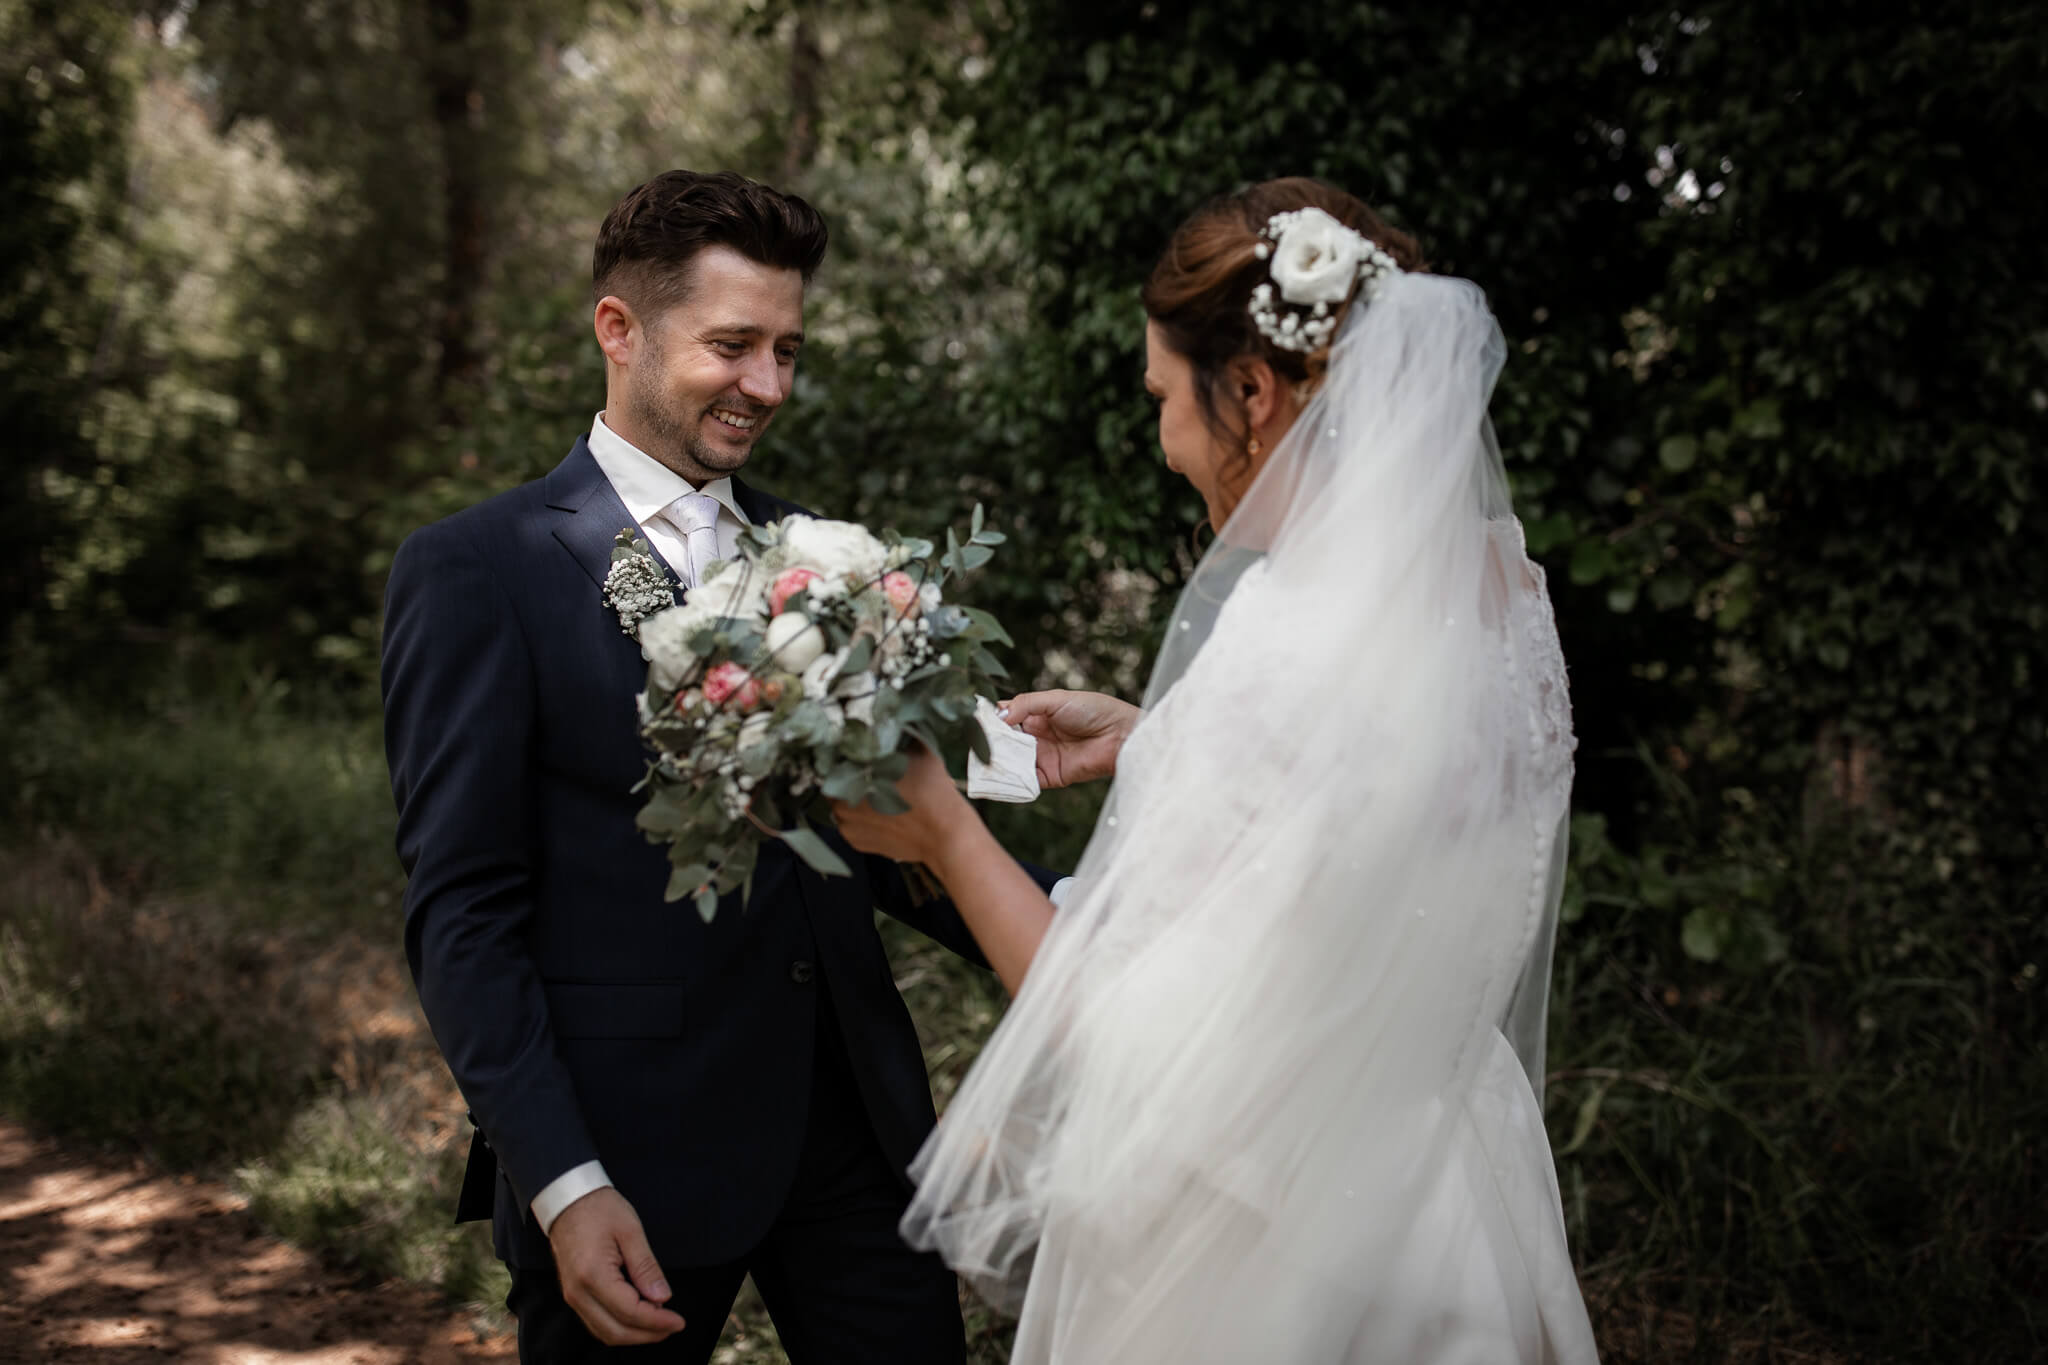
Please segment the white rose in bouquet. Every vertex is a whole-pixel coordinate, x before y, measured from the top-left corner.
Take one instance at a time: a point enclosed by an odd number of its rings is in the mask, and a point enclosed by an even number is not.
[[[649,689],[662,693],[673,692],[691,672],[698,660],[687,644],[697,632],[709,625],[712,618],[684,607],[671,607],[644,618],[638,625],[638,636],[643,654],[650,663]]]
[[[882,542],[864,527],[857,524],[804,517],[789,517],[782,523],[784,556],[791,565],[814,568],[827,576],[851,575],[864,579],[878,578],[884,568],[888,552]]]
[[[800,674],[827,652],[828,641],[822,631],[800,612],[790,611],[776,616],[769,622],[764,635],[764,647],[774,668]]]
[[[845,660],[846,651],[840,650],[821,654],[801,671],[802,690],[806,698],[815,701],[827,701],[831,695],[833,678]]]
[[[1340,304],[1347,298],[1357,274],[1365,239],[1326,212],[1315,207],[1298,210],[1280,236],[1270,264],[1271,277],[1286,301],[1298,304]]]
[[[764,575],[737,561],[715,561],[708,569],[705,579],[687,594],[685,606],[704,610],[710,617],[727,616],[743,618],[765,618],[768,614],[769,581]]]

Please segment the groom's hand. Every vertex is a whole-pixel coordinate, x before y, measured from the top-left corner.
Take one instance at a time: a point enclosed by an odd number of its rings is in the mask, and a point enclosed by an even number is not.
[[[608,1345],[636,1345],[657,1342],[684,1328],[684,1318],[662,1306],[672,1294],[646,1239],[641,1222],[629,1203],[615,1188],[606,1187],[577,1199],[557,1217],[548,1232],[564,1297],[594,1336]]]

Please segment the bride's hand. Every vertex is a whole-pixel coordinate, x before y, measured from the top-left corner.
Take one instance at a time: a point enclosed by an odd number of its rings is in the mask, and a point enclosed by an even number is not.
[[[898,783],[898,792],[912,807],[902,815],[884,815],[869,804],[832,803],[833,815],[843,836],[855,849],[909,863],[922,863],[937,869],[948,845],[966,822],[978,822],[979,818],[938,757],[920,746],[913,752],[908,770]]]
[[[1036,768],[1041,786],[1048,789],[1113,776],[1122,744],[1142,714],[1138,707],[1101,693],[1060,690],[1026,693],[1002,703],[1009,722],[1038,740]]]

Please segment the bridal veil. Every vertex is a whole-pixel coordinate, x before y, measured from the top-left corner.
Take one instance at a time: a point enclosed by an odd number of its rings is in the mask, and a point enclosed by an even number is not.
[[[940,1252],[990,1300],[1023,1314],[1018,1357],[1070,1361],[1592,1360],[1593,1346],[1566,1249],[1540,1103],[1544,1003],[1560,882],[1570,770],[1569,710],[1540,578],[1525,563],[1485,410],[1505,346],[1480,291],[1466,281],[1399,275],[1344,320],[1323,382],[1208,551],[1179,601],[1116,781],[1070,891],[1008,1013],[916,1162],[906,1236]]]

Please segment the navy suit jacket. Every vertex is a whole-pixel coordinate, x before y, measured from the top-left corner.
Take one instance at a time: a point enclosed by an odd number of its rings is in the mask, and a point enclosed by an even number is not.
[[[582,439],[553,473],[414,532],[399,549],[389,577],[382,674],[387,752],[398,813],[397,848],[409,877],[405,903],[406,950],[428,1022],[488,1147],[472,1151],[472,1177],[495,1178],[495,1244],[512,1264],[544,1264],[546,1244],[527,1208],[533,1195],[567,1170],[596,1158],[637,1211],[664,1265],[706,1264],[736,1258],[765,1234],[793,1177],[805,1129],[819,1001],[828,998],[875,1136],[892,1167],[903,1172],[935,1120],[922,1055],[873,921],[878,906],[978,962],[981,955],[948,902],[913,903],[895,865],[838,847],[857,875],[824,879],[775,843],[763,849],[747,904],[730,895],[707,926],[687,902],[665,903],[666,855],[634,826],[645,760],[633,707],[647,667],[600,593],[616,532],[634,523]],[[757,525],[801,509],[733,480],[736,500]]]

